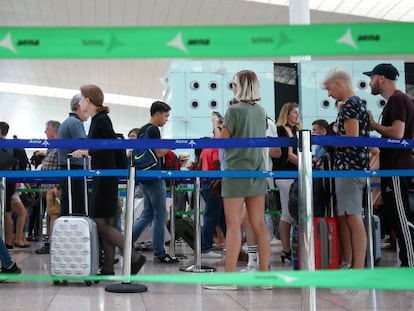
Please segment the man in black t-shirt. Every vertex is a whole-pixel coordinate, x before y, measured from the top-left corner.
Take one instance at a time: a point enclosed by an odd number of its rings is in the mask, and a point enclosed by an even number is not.
[[[404,93],[397,89],[395,82],[399,75],[398,70],[391,64],[379,64],[371,71],[363,73],[371,77],[370,86],[372,95],[381,95],[388,101],[383,109],[381,121],[377,124],[370,113],[370,127],[381,134],[383,138],[400,139],[412,139],[414,131],[414,105],[411,99]],[[414,218],[409,211],[409,187],[411,177],[399,176],[381,177],[381,192],[385,208],[385,212],[391,221],[391,226],[396,232],[400,250],[399,257],[401,261],[401,266],[405,266],[414,267]],[[380,169],[414,169],[414,159],[412,155],[412,148],[406,149],[402,149],[380,148]]]

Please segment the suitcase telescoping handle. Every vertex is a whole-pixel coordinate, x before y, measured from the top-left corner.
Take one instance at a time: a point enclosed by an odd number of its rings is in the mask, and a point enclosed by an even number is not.
[[[72,206],[73,202],[72,195],[72,185],[71,183],[72,179],[70,175],[68,175],[67,184],[68,182],[68,199],[69,215],[72,215]],[[88,204],[88,195],[87,180],[86,175],[83,176],[84,191],[84,195],[85,213],[87,217],[89,215]],[[67,161],[67,168],[70,172],[72,154],[68,154]],[[83,169],[86,170],[87,168],[87,157],[83,157]]]
[[[334,214],[334,184],[333,179],[332,177],[328,177],[329,185],[329,194],[330,192],[329,201],[329,206],[327,212],[327,216],[330,217],[335,217]],[[332,159],[329,153],[328,152],[326,153],[328,165],[328,171],[331,172],[332,170]]]

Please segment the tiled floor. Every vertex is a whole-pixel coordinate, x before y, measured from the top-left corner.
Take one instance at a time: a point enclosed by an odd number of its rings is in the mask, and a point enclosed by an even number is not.
[[[202,285],[195,285],[164,283],[147,283],[148,291],[143,293],[123,294],[105,292],[104,287],[111,283],[103,282],[87,287],[82,283],[71,282],[66,286],[55,286],[49,281],[14,281],[0,284],[0,310],[22,310],[26,311],[43,310],[75,311],[82,310],[148,310],[152,311],[167,310],[262,310],[301,310],[301,289],[277,288],[270,290],[266,290],[255,288],[246,288],[231,292],[211,291],[203,289]],[[316,304],[317,310],[414,310],[414,292],[392,291],[360,291],[338,292],[328,289],[316,289]],[[12,255],[26,274],[48,275],[49,255],[35,255],[34,250],[38,245],[33,244],[30,249],[12,251]],[[159,265],[152,263],[152,252],[145,252],[149,260],[140,273],[145,274],[157,274],[180,273],[179,267],[194,263],[191,249],[186,244],[179,244],[176,252],[186,254],[189,259],[182,260],[179,265]],[[280,261],[280,249],[272,247],[272,268],[277,270],[292,269],[287,265],[282,265]],[[381,265],[390,266],[395,265],[395,253],[391,251],[383,251]],[[223,271],[223,259],[203,260],[203,264],[215,265],[219,271]],[[121,264],[117,264],[117,274],[121,274]],[[195,278],[200,274],[193,274]]]

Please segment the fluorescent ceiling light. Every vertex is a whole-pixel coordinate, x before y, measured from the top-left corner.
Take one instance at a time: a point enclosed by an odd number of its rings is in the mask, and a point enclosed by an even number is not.
[[[391,21],[412,22],[414,21],[414,0],[309,0],[310,9],[320,11],[360,16]],[[295,0],[243,0],[245,1],[263,3],[276,5],[289,6],[289,1],[297,1]]]
[[[80,90],[49,87],[32,85],[25,84],[13,83],[0,82],[0,92],[5,93],[11,93],[16,94],[37,96],[58,98],[65,99],[71,99],[73,95],[79,93]],[[129,96],[117,94],[105,93],[105,103],[110,104],[130,106],[136,107],[149,108],[155,99],[140,97]]]

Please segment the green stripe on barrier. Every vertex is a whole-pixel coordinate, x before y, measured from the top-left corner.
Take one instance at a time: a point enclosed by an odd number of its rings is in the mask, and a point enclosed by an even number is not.
[[[0,58],[163,58],[167,57],[180,58],[233,57],[266,57],[300,55],[351,55],[408,54],[414,53],[414,42],[410,37],[414,30],[414,23],[363,23],[357,24],[281,25],[227,26],[161,27],[56,27],[0,27]]]
[[[194,191],[194,188],[192,187],[175,187],[175,191],[177,192],[181,192]],[[166,187],[167,192],[168,191],[171,191],[171,187]]]
[[[266,213],[264,214],[270,215],[281,216],[282,212],[278,210],[268,210],[264,212]]]
[[[21,193],[23,192],[28,193],[36,193],[43,192],[43,190],[39,188],[19,188],[15,189],[16,192]]]
[[[183,192],[194,191],[194,188],[192,187],[177,187],[176,186],[175,191],[179,192]]]
[[[75,281],[122,281],[160,283],[199,284],[227,284],[245,286],[256,286],[271,285],[275,287],[300,288],[305,287],[328,288],[350,288],[390,290],[414,290],[414,268],[380,268],[372,270],[368,269],[342,270],[319,270],[314,272],[298,271],[263,272],[249,273],[220,273],[198,274],[181,273],[177,274],[137,275],[128,277],[120,276],[67,277],[63,278],[38,275],[28,275],[0,274],[0,280],[43,281],[62,280]]]
[[[175,211],[175,216],[193,215],[196,213],[193,211]],[[200,211],[200,214],[204,214],[204,213]]]

